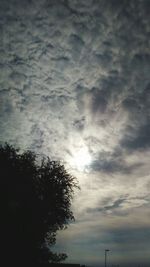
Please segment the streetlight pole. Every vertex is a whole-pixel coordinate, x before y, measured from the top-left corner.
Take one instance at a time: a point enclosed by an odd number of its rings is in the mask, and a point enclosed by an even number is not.
[[[107,249],[105,249],[105,267],[107,267],[107,252],[111,251]]]

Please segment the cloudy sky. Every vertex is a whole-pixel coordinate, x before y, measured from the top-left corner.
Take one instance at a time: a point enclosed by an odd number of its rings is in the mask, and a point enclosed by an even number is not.
[[[57,251],[68,253],[68,262],[104,266],[104,249],[110,249],[108,260],[110,266],[114,265],[127,266],[146,266],[150,261],[150,160],[150,25],[150,0],[6,0],[0,0],[0,143],[6,141],[23,149],[29,149],[62,161],[68,170],[76,176],[81,187],[80,191],[76,192],[72,207],[77,221],[70,225],[68,229],[58,234]]]

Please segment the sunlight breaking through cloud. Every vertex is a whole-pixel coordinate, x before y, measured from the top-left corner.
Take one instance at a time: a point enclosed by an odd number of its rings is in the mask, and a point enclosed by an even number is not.
[[[92,159],[91,156],[88,151],[87,147],[81,147],[81,148],[72,152],[72,155],[69,161],[69,163],[73,169],[74,168],[77,169],[79,171],[84,171],[90,164]]]

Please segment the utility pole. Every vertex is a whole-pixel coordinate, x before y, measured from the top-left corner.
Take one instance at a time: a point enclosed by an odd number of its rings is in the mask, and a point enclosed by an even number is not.
[[[107,252],[111,251],[109,249],[105,249],[105,267],[107,267]]]

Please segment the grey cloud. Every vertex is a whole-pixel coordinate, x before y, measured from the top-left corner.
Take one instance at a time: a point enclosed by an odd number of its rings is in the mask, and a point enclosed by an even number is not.
[[[134,136],[128,136],[124,137],[124,138],[121,143],[122,146],[130,150],[147,149],[149,149],[150,145],[150,124],[145,124],[147,125],[142,125],[136,132]]]
[[[92,170],[95,171],[99,171],[104,172],[109,174],[110,173],[115,173],[120,172],[125,173],[127,174],[131,172],[131,167],[126,167],[123,163],[121,166],[121,164],[116,162],[112,160],[110,161],[106,159],[107,160],[104,160],[94,161],[91,165]],[[138,166],[139,165],[135,165],[134,168],[137,168]]]
[[[107,97],[104,95],[106,95],[104,91],[100,90],[102,91],[97,90],[96,88],[92,88],[92,109],[93,113],[97,112],[98,111],[103,112],[101,113],[105,112],[107,105]]]
[[[68,66],[69,68],[69,65],[70,61],[68,57],[62,57],[55,59],[56,68],[59,68],[61,71],[61,68],[64,72],[64,68],[65,70]]]
[[[132,245],[134,246],[135,242],[143,242],[149,244],[149,238],[148,238],[150,235],[150,230],[149,228],[145,229],[147,228],[142,229],[142,228],[135,229],[131,229],[127,228],[128,229],[116,229],[116,230],[112,232],[112,234],[114,238],[117,243],[122,243],[122,245],[130,242],[133,244],[130,244],[130,250]]]
[[[90,167],[92,171],[101,172],[109,174],[114,173],[131,174],[135,170],[141,167],[143,164],[139,162],[131,164],[130,165],[125,162],[123,156],[117,149],[112,153],[108,153],[102,152],[104,153],[99,153],[99,155],[95,156],[96,159],[92,161]]]
[[[123,147],[133,151],[135,150],[142,149],[149,149],[150,141],[149,137],[150,135],[150,123],[149,125],[150,116],[149,101],[150,97],[149,84],[148,86],[144,88],[144,90],[136,95],[132,95],[132,96],[125,99],[122,103],[123,107],[126,109],[129,114],[129,119],[128,124],[126,127],[124,136],[121,141],[120,143]]]
[[[77,130],[82,131],[84,129],[85,125],[85,119],[83,116],[83,118],[75,120],[73,123],[74,126]]]
[[[135,54],[131,62],[131,66],[134,71],[138,71],[137,70],[139,71],[146,76],[146,74],[147,76],[149,72],[149,68],[150,54],[148,53],[144,53],[144,50],[143,53]]]
[[[140,111],[140,106],[138,105],[137,100],[133,97],[131,98],[127,98],[122,102],[123,108],[124,106],[126,110],[130,112],[138,112],[138,108]]]
[[[72,34],[69,38],[70,50],[71,48],[73,59],[76,60],[74,61],[79,60],[80,55],[81,55],[84,44],[84,42],[78,35]]]
[[[104,212],[111,211],[120,207],[120,205],[126,201],[126,198],[120,198],[118,199],[113,202],[113,201],[112,199],[112,204],[110,204],[111,201],[110,200],[106,202],[109,202],[109,205],[103,205],[105,206],[98,208],[100,207],[98,207],[94,209],[92,209],[88,208],[87,211],[87,212],[91,212],[93,213],[94,211],[99,212]]]

